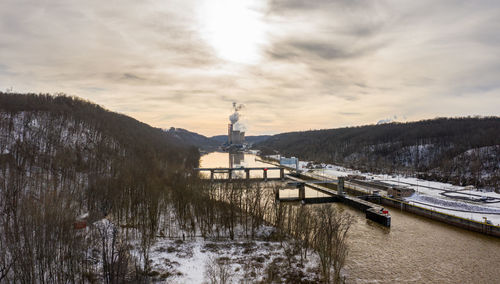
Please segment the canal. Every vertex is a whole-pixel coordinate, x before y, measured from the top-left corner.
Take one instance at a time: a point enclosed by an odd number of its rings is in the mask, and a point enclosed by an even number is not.
[[[345,210],[354,216],[356,221],[350,231],[349,242],[350,250],[346,267],[346,274],[348,283],[500,283],[500,239],[468,231],[435,221],[389,208],[392,217],[390,230],[366,219],[364,213],[355,210],[340,204],[335,203],[331,205]],[[199,167],[265,167],[270,165],[258,161],[256,155],[246,154],[232,154],[215,152],[202,156]],[[306,195],[321,195],[312,190],[309,190]]]

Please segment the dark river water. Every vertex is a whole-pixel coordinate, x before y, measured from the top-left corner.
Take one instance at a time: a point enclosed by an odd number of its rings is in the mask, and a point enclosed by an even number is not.
[[[348,283],[500,283],[500,239],[468,231],[428,219],[389,208],[392,217],[390,230],[365,219],[364,213],[335,202],[332,206],[340,207],[356,217],[356,221],[350,231],[349,239],[350,249],[345,273],[347,277]],[[201,157],[200,167],[227,167],[231,166],[260,167],[266,167],[270,165],[255,160],[257,156],[249,154],[240,154],[231,156],[227,153],[211,153]],[[312,190],[309,190],[306,195],[321,195]],[[273,173],[269,172],[270,178]]]

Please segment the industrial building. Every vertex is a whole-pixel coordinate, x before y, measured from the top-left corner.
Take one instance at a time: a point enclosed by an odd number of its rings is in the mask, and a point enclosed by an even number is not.
[[[237,130],[234,130],[234,125],[235,124],[232,123],[228,124],[228,145],[243,145],[245,141],[245,132]]]
[[[299,167],[299,162],[298,158],[294,157],[288,158],[284,157],[280,157],[280,165],[286,166],[289,167],[294,167],[292,168],[298,169]]]

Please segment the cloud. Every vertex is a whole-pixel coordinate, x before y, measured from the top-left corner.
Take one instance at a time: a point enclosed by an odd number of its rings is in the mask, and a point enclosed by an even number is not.
[[[368,8],[373,5],[373,3],[381,1],[359,0],[270,0],[270,10],[273,12],[288,11],[292,10],[293,11],[308,12],[311,10],[325,9],[323,10],[341,9],[345,10],[346,9],[352,10],[353,9],[364,9]]]
[[[321,42],[301,41],[295,41],[290,44],[291,46],[304,52],[308,54],[313,54],[322,59],[328,60],[337,59],[349,59],[362,56],[370,52],[374,52],[378,47],[374,47],[370,48],[366,47],[362,48],[357,48],[353,46],[349,47],[334,44]]]
[[[176,126],[209,135],[224,133],[232,101],[237,101],[246,105],[245,113],[249,134],[267,133],[374,123],[389,113],[405,114],[411,120],[436,117],[474,114],[498,115],[500,66],[500,3],[493,1],[434,1],[302,0],[247,0],[252,18],[261,21],[260,26],[265,34],[258,46],[262,59],[254,64],[241,64],[224,60],[207,40],[206,30],[203,25],[200,1],[189,0],[155,1],[103,1],[91,0],[83,2],[65,1],[5,0],[0,2],[0,90],[13,87],[15,91],[48,92],[64,92],[92,100],[112,110],[125,113],[157,127]]]
[[[142,78],[134,74],[130,73],[123,73],[123,76],[122,74],[121,79],[125,80],[138,81],[142,81],[145,79],[143,78]]]

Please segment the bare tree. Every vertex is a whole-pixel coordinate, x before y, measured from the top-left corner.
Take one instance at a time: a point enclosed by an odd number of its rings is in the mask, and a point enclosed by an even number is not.
[[[233,277],[230,264],[227,258],[220,258],[210,257],[207,261],[205,267],[205,276],[209,283],[214,284],[226,284],[231,283],[232,277]]]
[[[313,230],[314,231],[313,236],[314,246],[320,258],[320,267],[323,278],[326,283],[341,283],[341,270],[345,264],[348,253],[347,234],[353,222],[352,216],[344,212],[340,212],[332,206],[328,205],[323,205],[318,207],[316,214],[316,221]],[[333,275],[330,274],[333,267]]]

